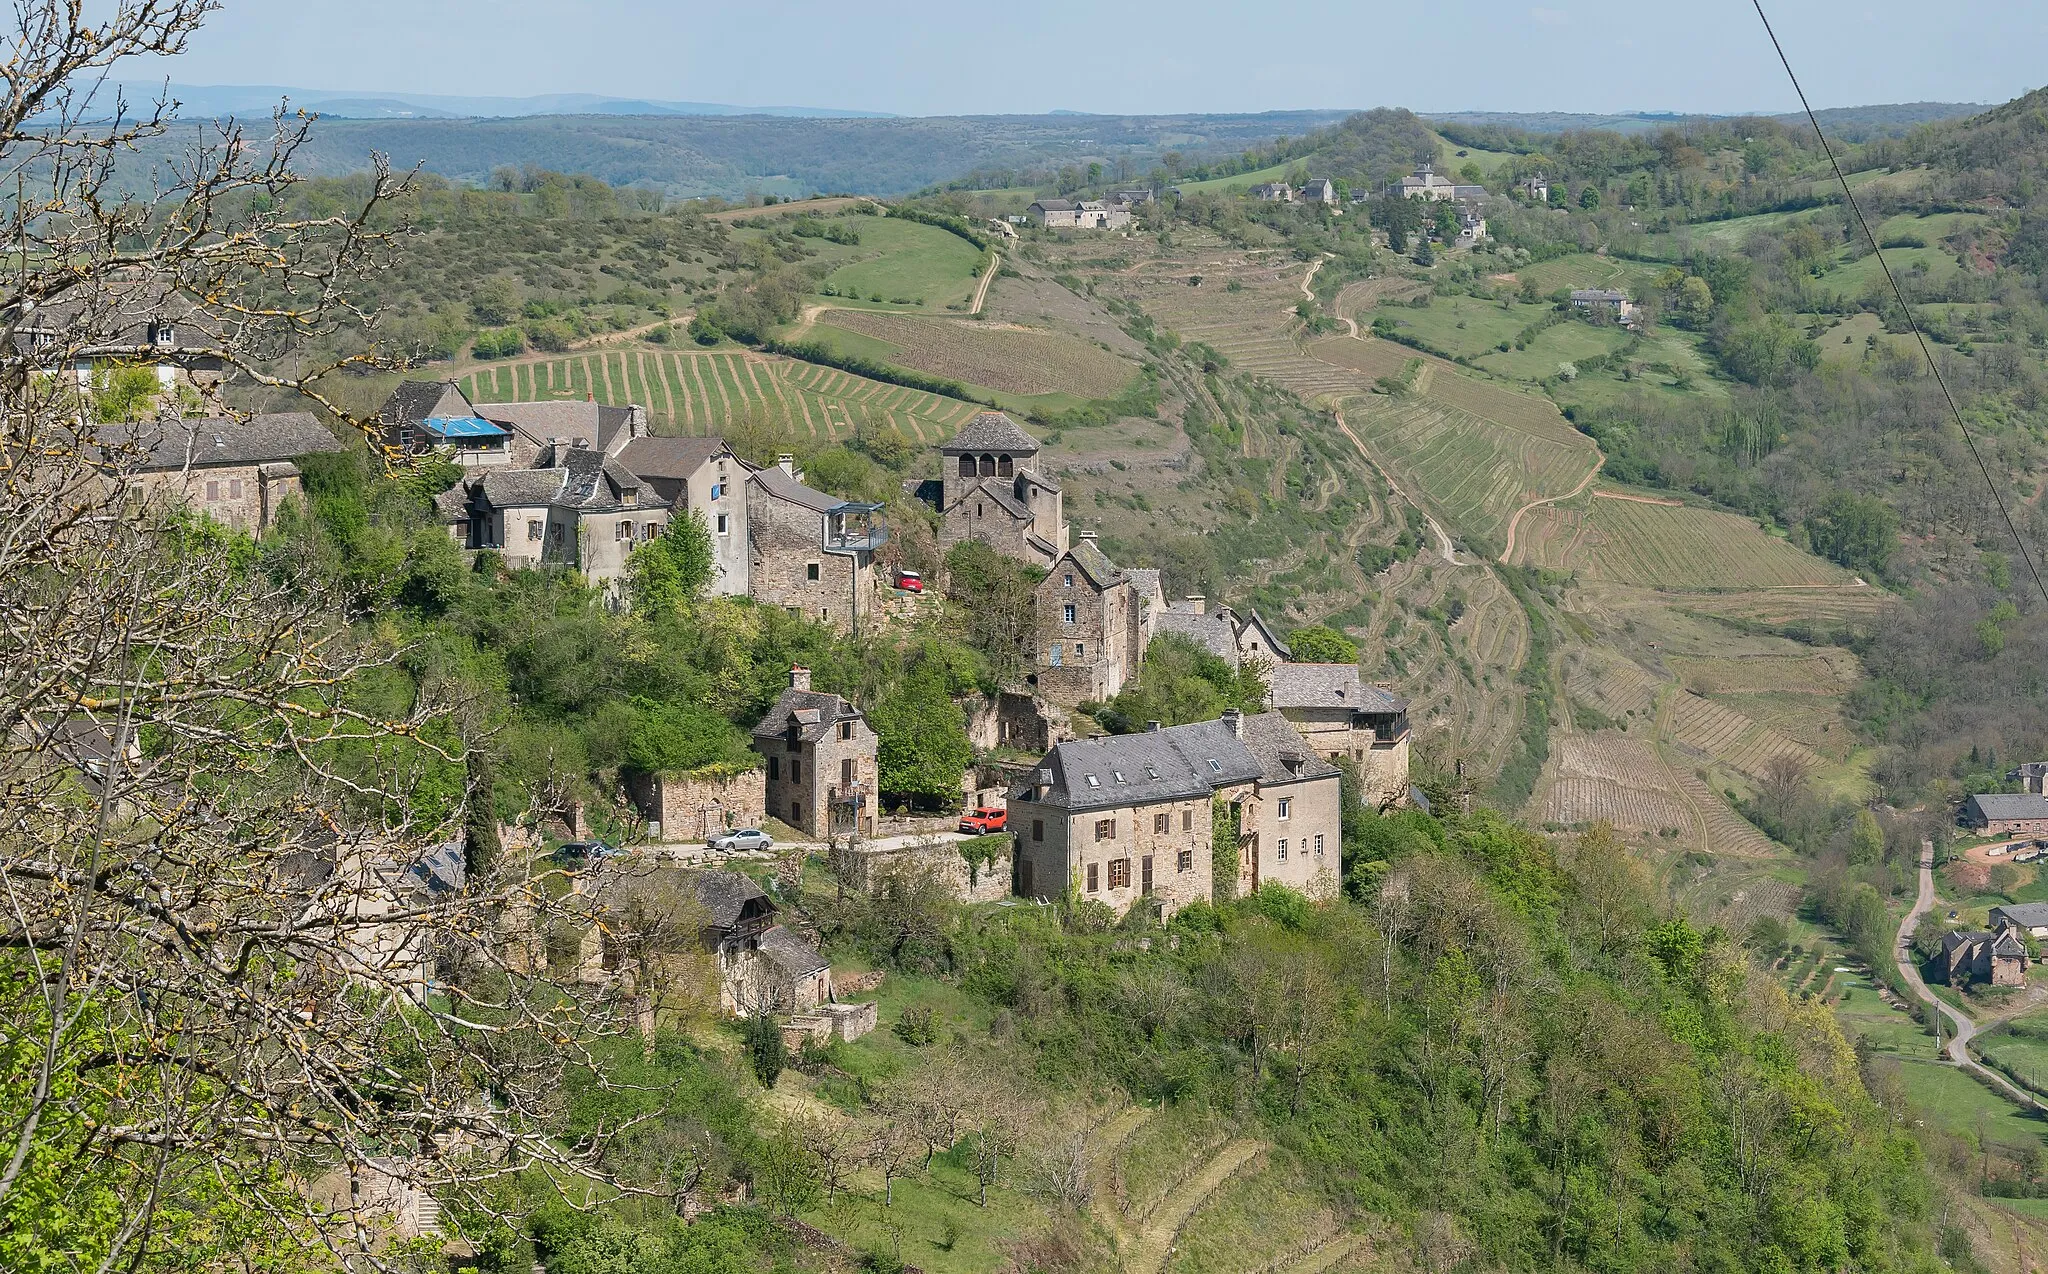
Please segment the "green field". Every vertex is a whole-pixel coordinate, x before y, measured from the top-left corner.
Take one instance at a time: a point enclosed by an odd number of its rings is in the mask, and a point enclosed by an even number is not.
[[[1642,262],[1621,260],[1588,253],[1577,253],[1520,267],[1513,272],[1517,281],[1533,279],[1539,292],[1546,296],[1561,288],[1568,289],[1600,287],[1625,289],[1639,296],[1662,271],[1663,267]]]
[[[1436,171],[1462,181],[1458,173],[1468,163],[1477,165],[1489,179],[1499,169],[1522,157],[1508,152],[1497,152],[1459,145],[1438,134],[1438,157],[1436,163]]]
[[[1938,282],[1952,278],[1962,271],[1954,256],[1949,250],[1937,247],[1884,249],[1884,264],[1873,254],[1830,270],[1818,281],[1824,286],[1853,297],[1885,288],[1884,266],[1888,265],[1893,276],[1907,289],[1919,281]]]
[[[1590,359],[1615,351],[1628,343],[1630,336],[1625,329],[1573,320],[1552,325],[1541,332],[1525,348],[1490,354],[1477,360],[1479,366],[1494,374],[1517,380],[1535,381],[1560,374],[1560,364]]]
[[[2005,1146],[2036,1144],[2048,1133],[2048,1122],[2028,1116],[1952,1064],[1935,1060],[1935,1039],[1904,1012],[1886,1007],[1862,978],[1844,983],[1855,992],[1850,999],[1836,1006],[1837,1017],[1849,1038],[1865,1040],[1872,1053],[1897,1061],[1899,1078],[1915,1111],[1941,1130],[1975,1144],[1980,1130],[1992,1143]]]
[[[860,241],[857,245],[843,245],[815,237],[797,241],[812,254],[808,261],[829,268],[821,283],[840,295],[833,302],[859,306],[876,305],[883,308],[945,312],[949,307],[964,308],[971,299],[984,254],[971,243],[941,228],[889,217],[853,215],[833,219],[833,223],[858,229]],[[735,237],[744,243],[766,239],[781,228],[772,222],[760,227],[747,226],[734,230]]]
[[[1383,305],[1370,313],[1370,320],[1392,319],[1397,330],[1453,357],[1476,357],[1494,351],[1500,342],[1511,341],[1528,326],[1552,312],[1552,305],[1491,301],[1456,294],[1432,299],[1430,304],[1421,308],[1405,304]]]
[[[1291,161],[1262,169],[1237,174],[1232,176],[1201,181],[1176,183],[1183,193],[1218,193],[1233,187],[1247,189],[1253,185],[1283,180],[1294,165]]]
[[[1997,1062],[2001,1068],[2019,1076],[2027,1086],[2048,1093],[2048,1014],[2034,1013],[2014,1019],[1999,1029],[1978,1037],[1978,1050],[1987,1059]]]
[[[857,414],[877,424],[893,424],[914,441],[937,443],[952,435],[980,406],[873,381],[809,363],[737,351],[683,352],[634,348],[478,367],[458,379],[474,402],[593,398],[602,404],[644,404],[658,433],[714,433],[733,419],[755,414],[793,433],[821,439],[849,431]]]

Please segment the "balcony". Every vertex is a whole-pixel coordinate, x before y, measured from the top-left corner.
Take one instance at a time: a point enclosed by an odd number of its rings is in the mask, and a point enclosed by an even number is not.
[[[879,515],[883,505],[848,502],[837,506],[827,512],[823,546],[825,551],[837,554],[873,553],[888,540],[888,528]]]

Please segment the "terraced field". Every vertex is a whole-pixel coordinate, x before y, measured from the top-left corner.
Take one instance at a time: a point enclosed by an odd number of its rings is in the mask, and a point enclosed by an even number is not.
[[[995,324],[859,310],[828,310],[815,334],[828,337],[831,329],[848,331],[885,343],[889,362],[969,384],[1026,396],[1066,393],[1080,399],[1113,398],[1137,373],[1135,365],[1091,343],[1063,333],[1008,324]]]
[[[809,363],[768,355],[731,351],[610,350],[478,367],[458,378],[463,389],[476,401],[527,401],[592,397],[601,403],[645,405],[657,432],[683,434],[713,432],[739,416],[758,415],[794,433],[821,439],[849,432],[856,414],[876,424],[893,424],[914,441],[936,444],[950,436],[980,408],[969,403],[873,381]]]
[[[1596,734],[1570,736],[1559,740],[1554,774],[1538,803],[1543,821],[1571,825],[1604,820],[1623,830],[1661,832],[1666,829],[1692,830],[1697,826],[1694,809],[1652,747],[1641,738],[1617,731],[1602,731]]]
[[[1852,583],[1835,585],[1735,593],[1721,596],[1703,595],[1684,598],[1684,608],[1698,612],[1777,625],[1801,623],[1812,625],[1862,625],[1875,621],[1897,600],[1883,589]]]
[[[1526,517],[1515,548],[1518,562],[1562,570],[1577,570],[1592,578],[1670,591],[1725,591],[1847,585],[1853,578],[1848,572],[1762,531],[1752,519],[1701,508],[1610,497],[1597,492],[1584,508],[1547,507]]]

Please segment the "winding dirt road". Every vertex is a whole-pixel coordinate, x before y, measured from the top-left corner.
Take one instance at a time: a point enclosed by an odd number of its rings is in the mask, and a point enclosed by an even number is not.
[[[1506,532],[1506,546],[1499,559],[1502,563],[1510,563],[1515,551],[1516,536],[1520,522],[1525,514],[1534,508],[1574,498],[1585,490],[1597,477],[1604,465],[1606,457],[1603,453],[1598,453],[1594,468],[1569,492],[1556,496],[1535,500],[1519,508],[1512,516]]]
[[[981,314],[990,286],[1000,267],[1002,259],[1000,253],[992,253],[992,260],[980,280],[973,298],[969,314]]]
[[[2036,1098],[1975,1059],[1969,1052],[1969,1044],[1978,1032],[1978,1024],[1966,1014],[1933,995],[1925,983],[1911,954],[1912,934],[1921,917],[1938,905],[1932,869],[1932,849],[1923,851],[1919,866],[1919,889],[1915,904],[1903,920],[1897,935],[1895,954],[1898,969],[1907,986],[1925,1003],[1933,1005],[1951,1024],[1951,1037],[1943,1050],[1947,1059],[1977,1077],[2024,1109],[2042,1109],[2041,1104]]]
[[[1448,564],[1458,566],[1479,564],[1459,560],[1450,537],[1437,521],[1429,515],[1423,505],[1401,488],[1388,470],[1377,462],[1361,440],[1344,419],[1341,409],[1333,408],[1332,414],[1340,430],[1351,442],[1364,460],[1376,470],[1394,493],[1421,512],[1427,525],[1437,538],[1439,545],[1438,551]]]

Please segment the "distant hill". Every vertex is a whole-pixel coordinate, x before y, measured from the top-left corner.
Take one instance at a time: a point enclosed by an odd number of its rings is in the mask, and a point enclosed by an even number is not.
[[[169,94],[180,102],[183,117],[268,115],[282,99],[326,116],[373,119],[411,118],[436,119],[474,117],[511,118],[573,114],[604,114],[698,116],[751,115],[802,118],[887,118],[884,112],[796,106],[753,106],[716,103],[619,98],[593,94],[552,94],[521,97],[475,96],[369,90],[316,89],[273,85],[192,85],[172,83]],[[118,84],[131,101],[151,100],[165,87],[160,83],[133,81]]]
[[[1424,114],[1426,120],[1469,126],[1516,129],[1533,134],[1596,131],[1640,133],[1705,121],[1739,118],[1743,116],[1644,112],[1601,114],[1554,112],[1527,113],[1470,111]],[[1920,125],[1974,115],[1986,109],[1983,104],[1929,102],[1831,108],[1815,112],[1828,135],[1853,142],[1903,134]],[[1803,113],[1765,115],[1781,122],[1805,124]]]
[[[363,169],[372,150],[385,153],[399,169],[417,165],[455,181],[484,184],[496,168],[531,166],[597,177],[613,185],[648,185],[676,197],[832,192],[890,195],[912,191],[978,168],[1020,168],[1097,162],[1143,174],[1167,151],[1233,151],[1337,122],[1345,112],[1304,111],[1222,116],[1004,116],[921,118],[776,118],[761,116],[580,114],[500,118],[409,118],[321,119],[296,162],[307,175],[337,176]]]

